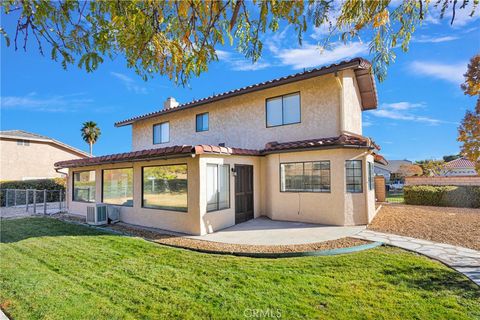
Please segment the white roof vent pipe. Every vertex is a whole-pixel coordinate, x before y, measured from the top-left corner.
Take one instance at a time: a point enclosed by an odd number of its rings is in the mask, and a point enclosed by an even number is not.
[[[177,107],[179,104],[180,103],[176,101],[174,97],[168,97],[164,103],[164,110],[165,110]]]

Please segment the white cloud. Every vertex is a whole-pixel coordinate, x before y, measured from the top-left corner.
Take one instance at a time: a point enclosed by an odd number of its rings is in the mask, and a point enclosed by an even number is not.
[[[218,50],[215,50],[216,53],[219,60],[223,60],[228,59],[231,57],[231,53],[227,51],[216,49]]]
[[[139,85],[131,78],[124,74],[115,72],[110,72],[110,74],[121,81],[127,89],[129,91],[131,91],[137,94],[147,94],[147,89],[144,87]]]
[[[479,8],[478,6],[475,13],[473,16],[470,16],[474,5],[473,1],[470,1],[465,8],[461,9],[461,0],[456,4],[455,17],[452,27],[457,28],[463,27],[477,20],[480,17]],[[452,7],[452,3],[450,2],[448,7],[445,11],[444,19],[440,19],[441,5],[435,7],[434,3],[432,2],[429,7],[429,11],[425,17],[425,22],[433,24],[439,24],[444,21],[450,25],[453,13]]]
[[[436,36],[438,37],[433,36],[429,37],[430,36],[422,36],[418,38],[415,38],[411,41],[415,42],[420,43],[439,43],[453,41],[459,39],[458,37],[454,36]]]
[[[379,109],[372,112],[371,114],[377,117],[390,119],[395,120],[411,121],[425,123],[431,125],[437,125],[443,123],[452,123],[450,122],[441,120],[433,118],[427,116],[419,115],[414,113],[415,109],[422,108],[426,106],[422,103],[397,102],[395,103],[385,103],[381,105]]]
[[[270,66],[270,63],[260,60],[254,63],[252,61],[238,55],[235,56],[230,52],[222,50],[216,50],[217,58],[218,56],[219,61],[223,62],[227,64],[231,67],[231,70],[238,71],[252,71],[264,69]]]
[[[409,110],[426,106],[422,103],[418,103],[402,102],[396,102],[398,103],[383,104],[383,106],[385,106],[393,110]]]
[[[308,68],[332,63],[341,60],[368,53],[368,47],[366,44],[359,42],[353,42],[345,44],[337,42],[333,44],[331,49],[321,49],[319,46],[307,44],[299,48],[291,49],[284,49],[278,50],[276,56],[280,61],[282,65],[290,66],[294,69]]]
[[[462,75],[466,72],[467,66],[467,62],[458,63],[454,64],[447,64],[434,62],[424,61],[413,61],[410,65],[414,72],[414,73],[435,78],[453,83],[458,85],[464,81],[464,76]]]
[[[1,108],[21,109],[34,111],[55,112],[63,112],[76,111],[80,108],[90,105],[94,100],[87,98],[83,98],[84,94],[78,93],[79,94],[62,95],[58,95],[46,97],[38,97],[36,93],[33,92],[23,96],[2,96],[0,99]]]

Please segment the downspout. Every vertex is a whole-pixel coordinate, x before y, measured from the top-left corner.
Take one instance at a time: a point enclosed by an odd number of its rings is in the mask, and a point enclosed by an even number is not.
[[[334,74],[338,84],[340,91],[339,102],[340,100],[340,115],[339,119],[340,123],[340,134],[343,134],[345,131],[344,112],[344,103],[343,90],[344,92],[342,81],[337,71]]]

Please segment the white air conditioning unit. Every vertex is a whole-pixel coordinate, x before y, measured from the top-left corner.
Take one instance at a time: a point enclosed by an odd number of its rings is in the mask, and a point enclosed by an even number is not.
[[[109,223],[115,223],[120,221],[120,208],[115,206],[108,206],[107,208],[107,212]]]
[[[88,224],[93,225],[104,225],[108,223],[107,208],[107,206],[103,204],[97,204],[94,206],[88,206],[87,209],[87,218],[86,220]]]

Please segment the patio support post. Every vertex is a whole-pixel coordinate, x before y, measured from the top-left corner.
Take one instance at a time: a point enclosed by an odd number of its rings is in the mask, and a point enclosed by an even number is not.
[[[45,188],[43,191],[44,208],[44,215],[46,215],[47,211],[47,205],[46,201],[47,191]]]
[[[33,198],[34,214],[36,214],[36,199],[37,191],[35,188],[33,191],[33,196],[34,194]]]
[[[59,190],[59,211],[63,210],[62,209],[62,190]]]
[[[16,207],[17,203],[16,205],[17,193],[17,189],[14,189],[14,207]]]
[[[28,212],[29,200],[28,196],[29,194],[29,189],[26,189],[26,198],[25,196],[26,204],[26,212]]]
[[[9,192],[9,189],[6,189],[6,195],[5,202],[5,206],[8,207]]]

